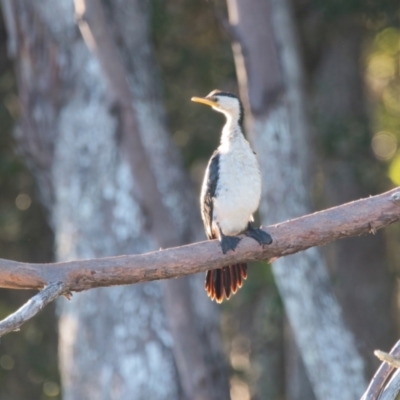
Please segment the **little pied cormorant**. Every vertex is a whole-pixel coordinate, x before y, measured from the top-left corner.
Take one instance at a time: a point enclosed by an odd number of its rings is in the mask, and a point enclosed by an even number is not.
[[[226,116],[226,123],[222,131],[220,146],[213,154],[208,164],[205,174],[200,198],[202,219],[208,239],[219,239],[224,254],[229,250],[235,250],[240,240],[237,236],[242,233],[256,240],[260,245],[273,243],[271,236],[263,230],[252,227],[253,214],[258,209],[261,198],[261,175],[256,156],[243,134],[243,120],[244,114],[243,107],[238,97],[230,93],[214,90],[204,98],[194,97],[190,100],[211,106],[215,110],[222,113]],[[225,296],[228,300],[230,295],[235,293],[242,285],[243,280],[247,277],[247,263],[241,263],[206,272],[205,288],[209,297],[221,304]]]

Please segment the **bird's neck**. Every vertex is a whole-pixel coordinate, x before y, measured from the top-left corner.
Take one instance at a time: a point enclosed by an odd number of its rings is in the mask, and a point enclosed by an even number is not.
[[[244,137],[242,128],[239,122],[238,118],[234,118],[230,115],[226,115],[226,122],[223,128],[221,138],[221,144],[234,141],[238,139],[243,139]]]

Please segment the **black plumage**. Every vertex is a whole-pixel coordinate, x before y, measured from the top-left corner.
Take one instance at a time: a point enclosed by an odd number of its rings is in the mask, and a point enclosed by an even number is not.
[[[201,211],[206,232],[208,239],[215,239],[218,237],[214,235],[212,227],[213,215],[213,197],[215,197],[217,188],[219,173],[219,155],[218,151],[215,151],[212,156],[210,160],[208,165],[205,179],[206,181],[206,189],[201,200]]]

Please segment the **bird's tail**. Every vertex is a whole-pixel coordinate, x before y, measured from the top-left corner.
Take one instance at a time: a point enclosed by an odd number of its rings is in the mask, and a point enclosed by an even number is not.
[[[221,303],[225,296],[228,300],[231,295],[236,293],[238,289],[242,286],[243,282],[247,277],[247,264],[245,263],[238,264],[227,266],[220,269],[208,270],[206,274],[205,288],[209,297],[219,303]]]

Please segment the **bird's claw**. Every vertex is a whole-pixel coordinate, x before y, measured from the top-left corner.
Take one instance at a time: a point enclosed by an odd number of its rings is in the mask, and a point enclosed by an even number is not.
[[[273,241],[271,236],[266,232],[259,228],[256,228],[252,227],[249,223],[248,229],[243,233],[247,236],[252,238],[257,241],[260,245],[270,245]]]
[[[231,236],[223,236],[220,241],[223,254],[225,254],[230,250],[234,251],[236,248],[241,239],[239,237]]]

